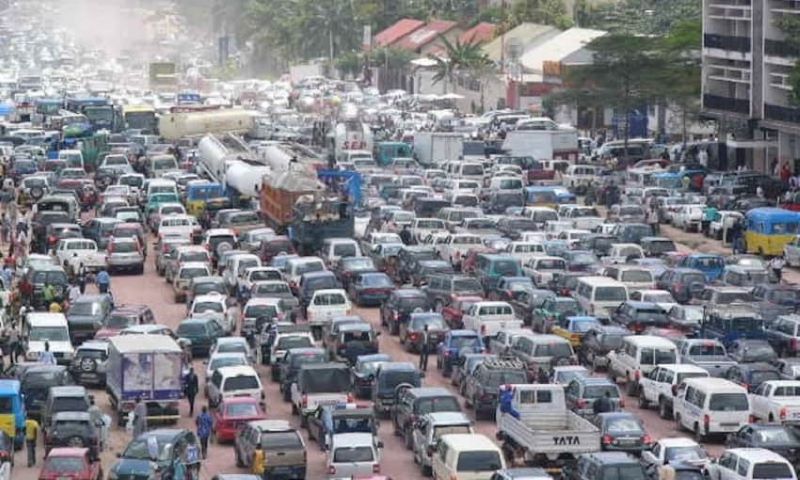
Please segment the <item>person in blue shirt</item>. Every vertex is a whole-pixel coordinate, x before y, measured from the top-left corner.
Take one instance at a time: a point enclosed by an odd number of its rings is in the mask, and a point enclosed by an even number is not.
[[[202,458],[206,459],[209,438],[211,434],[213,421],[211,416],[208,412],[207,406],[203,406],[201,414],[196,418],[197,434],[200,439]]]
[[[108,293],[110,286],[110,276],[107,271],[104,269],[97,274],[95,281],[98,287],[99,293]]]
[[[45,341],[44,346],[44,351],[40,352],[39,355],[38,361],[43,364],[50,365],[56,365],[56,360],[54,354],[50,351],[50,347],[49,342]]]

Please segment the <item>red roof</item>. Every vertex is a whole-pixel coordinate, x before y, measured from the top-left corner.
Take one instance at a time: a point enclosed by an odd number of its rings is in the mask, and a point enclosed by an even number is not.
[[[430,22],[425,26],[406,36],[398,43],[397,47],[409,50],[415,51],[438,39],[439,35],[444,34],[457,26],[457,23],[452,21],[437,20]]]
[[[392,44],[409,34],[417,30],[423,26],[426,22],[414,19],[401,19],[391,26],[375,35],[373,43],[375,47],[384,47]]]
[[[487,42],[493,39],[495,30],[495,25],[487,22],[482,22],[463,33],[459,38],[460,43],[464,44],[467,43],[480,43]]]

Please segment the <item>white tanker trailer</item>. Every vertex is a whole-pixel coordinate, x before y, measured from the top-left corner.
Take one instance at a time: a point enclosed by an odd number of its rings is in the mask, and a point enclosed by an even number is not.
[[[161,137],[168,141],[174,141],[188,137],[196,137],[208,134],[215,134],[220,135],[228,133],[243,134],[248,134],[255,130],[257,113],[253,111],[238,109],[215,109],[211,110],[178,111],[162,115],[159,119],[159,130]]]

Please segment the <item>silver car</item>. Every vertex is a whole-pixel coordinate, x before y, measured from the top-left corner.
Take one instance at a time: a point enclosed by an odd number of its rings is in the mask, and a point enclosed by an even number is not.
[[[368,433],[341,433],[333,436],[332,443],[327,455],[328,479],[341,478],[348,478],[362,476],[368,476],[380,472],[380,460],[379,449],[383,447],[381,442],[376,442],[372,434]]]
[[[107,259],[109,271],[132,271],[138,274],[143,274],[145,258],[140,243],[134,238],[111,238],[107,248]]]

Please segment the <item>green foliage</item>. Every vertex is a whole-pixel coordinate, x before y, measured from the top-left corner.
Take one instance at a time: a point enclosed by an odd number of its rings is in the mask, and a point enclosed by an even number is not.
[[[776,27],[783,31],[786,43],[792,48],[796,50],[800,50],[800,19],[795,15],[779,15],[774,22]],[[796,61],[788,77],[788,82],[792,89],[790,96],[791,103],[795,105],[800,105],[800,61]]]
[[[463,43],[459,41],[451,42],[445,37],[440,34],[439,39],[445,49],[444,58],[436,55],[428,54],[429,58],[436,62],[434,69],[434,75],[432,79],[434,83],[445,82],[445,86],[452,81],[457,72],[461,72],[478,77],[484,76],[494,71],[494,64],[482,49],[482,42],[472,41]]]
[[[537,23],[555,26],[564,29],[571,27],[573,23],[569,16],[563,0],[519,0],[512,5],[510,16],[510,28],[525,22]]]
[[[355,51],[350,51],[339,55],[335,62],[336,69],[343,75],[357,76],[362,70],[364,63],[361,55]]]
[[[594,28],[616,32],[625,32],[633,34],[664,35],[671,30],[675,25],[687,20],[698,19],[702,18],[702,0],[630,0],[610,1],[604,4],[592,5],[583,0],[579,0],[576,4],[576,18],[579,26],[587,28]]]

